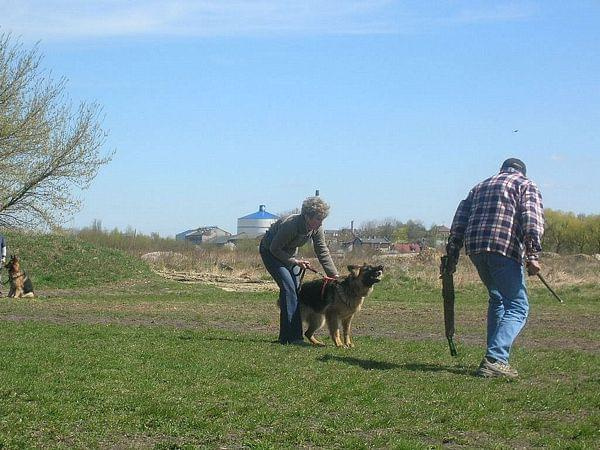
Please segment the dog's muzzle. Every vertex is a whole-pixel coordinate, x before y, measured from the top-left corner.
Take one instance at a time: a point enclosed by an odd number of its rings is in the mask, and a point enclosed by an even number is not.
[[[371,283],[373,284],[381,281],[383,274],[383,267],[380,266],[368,274],[368,278]]]

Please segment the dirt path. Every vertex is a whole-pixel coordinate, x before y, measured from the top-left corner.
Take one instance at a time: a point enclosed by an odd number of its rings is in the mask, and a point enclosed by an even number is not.
[[[216,329],[245,333],[261,333],[276,336],[278,329],[278,313],[273,294],[273,301],[259,301],[241,298],[231,301],[200,301],[180,300],[177,295],[163,295],[166,300],[149,301],[140,293],[140,301],[121,302],[116,295],[90,301],[82,300],[62,290],[58,295],[52,292],[40,299],[0,299],[0,321],[20,322],[33,320],[55,324],[111,324],[127,326],[170,327],[194,330]],[[408,341],[419,341],[428,340],[444,342],[441,309],[431,305],[416,304],[408,305],[399,301],[367,301],[353,322],[353,335],[358,336],[382,337]],[[576,317],[557,311],[553,312],[534,307],[527,326],[519,339],[519,345],[536,348],[582,350],[596,353],[600,352],[600,342],[587,332],[597,328],[595,315],[579,313]],[[457,344],[483,346],[485,333],[485,314],[483,310],[457,310]],[[321,335],[328,341],[326,330],[321,330]]]
[[[270,291],[278,291],[276,283],[270,280],[265,280],[247,275],[237,276],[233,274],[229,275],[204,273],[185,271],[158,270],[154,272],[169,280],[187,283],[198,283],[212,285],[229,292],[247,292]]]

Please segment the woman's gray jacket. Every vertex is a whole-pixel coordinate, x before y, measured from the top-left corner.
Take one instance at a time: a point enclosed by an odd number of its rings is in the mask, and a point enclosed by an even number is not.
[[[322,226],[313,231],[308,231],[305,217],[301,214],[295,214],[282,218],[273,223],[261,241],[260,247],[261,251],[267,250],[290,269],[297,263],[295,258],[298,248],[312,239],[314,250],[317,257],[328,276],[335,277],[339,275],[326,244],[324,232]]]

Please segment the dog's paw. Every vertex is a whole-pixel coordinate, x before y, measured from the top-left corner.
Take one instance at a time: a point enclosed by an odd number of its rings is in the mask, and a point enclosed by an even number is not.
[[[310,339],[310,342],[313,346],[324,347],[326,346],[326,344],[314,338]]]

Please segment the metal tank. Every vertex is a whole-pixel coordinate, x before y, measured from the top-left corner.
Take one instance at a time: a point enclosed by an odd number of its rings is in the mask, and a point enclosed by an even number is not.
[[[265,205],[259,205],[259,210],[256,212],[237,219],[237,234],[244,233],[250,238],[263,235],[275,221],[279,219],[279,217],[266,211]]]

